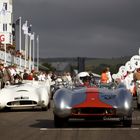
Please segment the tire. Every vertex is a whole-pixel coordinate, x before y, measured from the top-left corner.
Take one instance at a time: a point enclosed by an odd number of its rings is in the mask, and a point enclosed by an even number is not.
[[[42,107],[41,108],[42,111],[46,111],[51,108],[51,105],[49,101],[48,106],[44,106]]]
[[[67,123],[68,119],[66,118],[61,118],[54,114],[54,125],[56,128],[60,128],[68,126],[67,125]]]
[[[123,119],[123,126],[126,127],[131,127],[132,123],[132,116],[124,116]]]
[[[140,109],[140,105],[137,101],[137,108]]]
[[[47,111],[48,109],[48,107],[42,107],[41,110],[43,111]]]
[[[9,107],[7,107],[3,109],[7,112],[10,112],[11,110],[11,108]]]
[[[54,87],[52,87],[51,92],[51,94],[50,99],[53,100],[54,90],[55,90]]]
[[[50,101],[47,108],[50,109],[51,108],[51,104]]]

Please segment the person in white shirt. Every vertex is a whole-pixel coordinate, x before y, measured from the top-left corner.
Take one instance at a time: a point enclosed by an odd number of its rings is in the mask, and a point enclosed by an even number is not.
[[[133,96],[134,92],[135,83],[134,85],[134,80],[133,76],[134,78],[133,73],[134,72],[128,71],[128,73],[124,80],[124,83],[126,87],[132,94]]]
[[[69,72],[67,72],[66,75],[67,80],[70,85],[72,84],[72,78]]]

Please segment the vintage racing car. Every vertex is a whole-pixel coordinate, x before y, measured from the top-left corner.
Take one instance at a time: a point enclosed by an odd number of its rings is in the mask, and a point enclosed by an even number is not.
[[[49,90],[49,86],[47,86],[44,82],[36,81],[24,81],[23,83],[19,83],[14,85],[9,85],[6,87],[0,90],[0,109],[9,108],[16,108],[20,109],[25,108],[34,108],[38,107],[42,109],[43,110],[47,110],[49,107],[50,103]]]
[[[122,126],[130,127],[132,123],[132,97],[131,93],[127,90],[123,84],[117,85],[119,86],[114,86],[114,84],[110,85],[103,85],[103,84],[96,87],[97,86],[89,87],[76,87],[72,89],[64,88],[57,90],[53,97],[54,105],[53,111],[54,115],[54,123],[55,127],[62,127],[68,123],[67,121],[72,118],[82,118],[86,120],[89,119],[93,120],[110,121],[115,120],[119,121],[124,125]]]

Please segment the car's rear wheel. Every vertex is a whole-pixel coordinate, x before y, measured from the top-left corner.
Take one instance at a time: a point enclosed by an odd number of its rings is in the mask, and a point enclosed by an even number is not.
[[[58,128],[66,127],[68,122],[67,123],[68,119],[69,118],[61,118],[54,114],[54,126]]]
[[[140,105],[137,101],[137,108],[140,109]]]
[[[124,116],[123,119],[123,126],[126,127],[131,127],[132,123],[132,116]]]
[[[42,107],[41,110],[43,111],[47,111],[48,109],[48,107]]]

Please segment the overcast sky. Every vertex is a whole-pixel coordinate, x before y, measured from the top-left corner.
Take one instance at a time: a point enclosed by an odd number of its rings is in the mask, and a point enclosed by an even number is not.
[[[13,0],[13,7],[14,21],[21,15],[23,24],[27,19],[30,25],[32,23],[32,31],[33,31],[40,36],[40,57],[99,57],[111,57],[130,56],[138,54],[138,49],[140,46],[140,0]]]

